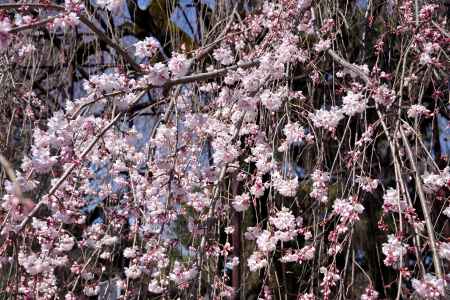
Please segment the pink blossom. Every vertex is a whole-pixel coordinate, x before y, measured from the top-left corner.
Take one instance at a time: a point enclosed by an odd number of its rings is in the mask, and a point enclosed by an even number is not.
[[[242,84],[244,89],[248,92],[254,92],[258,91],[261,86],[262,78],[261,74],[254,72],[253,72],[242,78]],[[269,99],[270,95],[271,94],[266,94],[265,98]]]
[[[260,233],[256,241],[259,250],[263,252],[270,252],[275,250],[278,240],[270,231],[266,230],[264,230],[264,231]]]
[[[258,176],[255,180],[253,185],[251,186],[250,190],[251,194],[257,198],[262,197],[266,188],[266,183],[265,185],[262,181],[262,178]]]
[[[371,192],[375,191],[378,186],[379,182],[378,179],[373,179],[369,177],[358,177],[357,180],[363,190],[367,192]]]
[[[154,279],[149,283],[148,287],[148,291],[151,293],[156,294],[160,294],[164,292],[165,290],[165,288],[161,286],[160,285],[156,279]]]
[[[169,279],[177,284],[185,283],[191,280],[196,277],[198,272],[196,267],[195,267],[188,269],[186,267],[182,266],[180,262],[176,261],[175,260],[174,266],[171,273],[169,275]]]
[[[268,262],[265,256],[262,252],[254,252],[248,259],[247,261],[250,272],[254,272],[258,270],[267,266],[268,264]]]
[[[237,211],[240,212],[244,211],[248,209],[250,204],[250,195],[247,193],[245,193],[241,195],[237,195],[234,199],[232,203],[233,208]]]
[[[443,211],[443,214],[449,218],[450,218],[450,206],[446,207]]]
[[[366,288],[364,294],[360,296],[362,297],[359,299],[364,300],[377,300],[378,298],[379,293],[373,289],[370,286]]]
[[[319,128],[323,128],[328,130],[329,131],[333,132],[335,130],[339,123],[344,117],[344,116],[341,110],[337,107],[333,106],[329,110],[323,109],[317,110],[314,114],[310,114],[311,119],[314,125],[315,126]]]
[[[342,98],[343,102],[342,112],[347,115],[349,116],[353,116],[356,114],[364,112],[366,108],[366,104],[367,100],[365,98],[362,94],[363,93],[353,93],[352,91],[348,91],[347,95]]]
[[[322,292],[324,296],[324,297],[328,298],[331,292],[331,287],[335,286],[337,281],[341,279],[340,275],[337,273],[334,267],[329,269],[325,267],[321,267],[320,269],[320,273],[324,274],[324,276],[320,285],[322,288]]]
[[[315,300],[316,298],[313,293],[307,293],[299,295],[297,299],[300,300]],[[302,1],[306,1],[304,0],[299,0]]]
[[[191,193],[187,194],[187,203],[188,205],[193,207],[197,212],[201,212],[202,211],[210,205],[211,201],[211,199],[206,195],[203,193],[198,192],[194,193]]]
[[[63,252],[71,251],[75,244],[75,242],[73,238],[67,235],[61,236],[59,244],[56,251]]]
[[[302,262],[314,259],[314,257],[316,249],[313,245],[308,245],[300,249],[293,252],[289,252],[282,257],[281,256],[280,261],[285,262],[293,262],[302,263]]]
[[[229,65],[233,63],[234,61],[233,53],[229,47],[224,47],[220,48],[217,48],[213,53],[213,57],[223,65]]]
[[[118,14],[122,12],[121,10],[123,6],[124,2],[124,0],[96,0],[96,3],[99,7],[107,9],[115,14]]]
[[[449,261],[450,261],[450,243],[448,242],[443,242],[438,245],[438,252],[440,256],[441,257]]]
[[[431,55],[430,57],[430,53],[428,53],[424,52],[420,54],[419,59],[419,64],[423,65],[427,65],[432,63],[432,60],[433,62]]]
[[[136,257],[138,249],[135,247],[128,247],[126,248],[125,248],[123,252],[123,256],[126,258],[132,258]]]
[[[389,188],[383,197],[384,202],[383,205],[383,209],[385,213],[390,212],[394,212],[398,213],[399,211],[402,212],[408,207],[408,205],[406,201],[400,197],[398,191],[392,188]]]
[[[248,227],[246,232],[244,234],[245,239],[248,240],[256,240],[260,234],[261,233],[261,229],[258,227]]]
[[[78,25],[80,21],[78,16],[75,12],[71,12],[69,13],[64,15],[60,17],[55,18],[53,21],[53,27],[56,28],[60,28],[64,30],[74,27]]]
[[[283,179],[280,173],[276,171],[272,175],[272,182],[275,189],[282,195],[286,197],[292,197],[296,195],[298,186],[298,179],[299,178],[295,177],[291,179]]]
[[[314,45],[314,50],[317,52],[322,52],[328,50],[331,46],[331,40],[328,39],[324,40],[321,39],[319,42]]]
[[[430,114],[430,111],[423,106],[424,105],[414,104],[408,109],[407,113],[408,117],[413,118],[415,117],[426,116]]]
[[[255,146],[251,148],[251,153],[252,151],[253,156],[248,159],[250,161],[254,161],[259,174],[264,174],[271,171],[275,166],[273,162],[272,163],[273,153],[271,146],[262,140],[261,142],[257,142]]]
[[[294,216],[291,211],[287,208],[286,207],[282,207],[282,209],[276,213],[275,217],[269,217],[269,222],[273,225],[274,225],[276,229],[281,230],[290,230],[295,229],[296,225],[296,221]]]
[[[447,184],[450,180],[450,170],[447,166],[441,173],[437,174],[425,174],[421,176],[424,184],[424,188],[426,192],[430,193],[434,193],[438,191],[443,187],[447,185]]]
[[[317,169],[311,175],[311,177],[313,181],[313,189],[311,193],[310,194],[311,197],[316,199],[323,203],[329,202],[328,201],[328,183],[330,179],[330,177],[328,173],[327,172],[323,172]]]
[[[287,123],[283,129],[283,132],[286,137],[287,144],[291,144],[300,142],[306,137],[305,130],[298,122],[294,122],[296,123]]]
[[[83,291],[86,296],[90,297],[98,295],[100,292],[100,286],[96,285],[88,285],[84,287]]]
[[[383,84],[376,89],[372,97],[378,103],[385,106],[389,107],[392,105],[396,98],[395,92],[387,86],[388,85]]]
[[[422,280],[415,279],[415,278],[411,280],[412,285],[417,294],[421,297],[428,299],[440,299],[441,296],[445,296],[445,284],[443,279],[438,279],[433,275],[427,272]]]
[[[260,98],[262,105],[266,107],[269,111],[278,111],[280,108],[282,104],[284,95],[283,91],[281,90],[277,92],[273,92],[269,90],[265,90],[261,93]]]
[[[36,49],[36,47],[32,44],[31,43],[23,46],[19,49],[18,55],[21,57],[27,56],[34,52]]]
[[[89,80],[84,82],[83,86],[86,92],[91,93],[108,93],[117,90],[121,89],[124,85],[126,79],[120,74],[116,73],[112,73],[108,74],[104,73],[103,74],[91,76]]]
[[[406,245],[401,242],[398,238],[393,235],[388,235],[388,242],[382,244],[382,253],[386,256],[384,260],[384,264],[387,266],[397,266],[399,262],[401,257],[403,257],[406,253],[407,252]]]
[[[134,44],[135,48],[135,55],[140,58],[144,58],[148,57],[150,58],[154,56],[159,50],[160,46],[160,44],[158,40],[152,37],[147,37],[142,41],[140,41]]]
[[[34,275],[42,273],[50,272],[52,271],[51,264],[48,258],[40,257],[38,255],[31,253],[33,254],[25,254],[25,253],[21,251],[18,256],[18,260],[19,264],[20,265],[24,268],[27,273],[31,275]]]
[[[140,277],[142,273],[141,268],[137,265],[132,265],[129,267],[125,267],[125,271],[124,271],[127,278],[132,279],[136,279]]]
[[[148,84],[155,86],[161,86],[170,78],[169,73],[169,71],[166,65],[162,63],[157,63],[154,65],[149,67],[148,70],[148,74],[143,77],[143,80]]]
[[[395,131],[397,123],[414,138],[413,132],[404,123],[415,123],[413,118],[435,114],[423,106],[441,102],[445,94],[439,78],[445,63],[445,19],[433,14],[438,7],[422,4],[417,28],[412,0],[403,0],[387,35],[377,31],[373,37],[374,51],[355,63],[338,41],[334,55],[329,51],[346,20],[333,20],[328,7],[316,1],[302,0],[264,1],[235,16],[221,15],[231,10],[211,9],[208,13],[219,26],[201,26],[201,40],[183,46],[167,37],[164,41],[173,51],[166,54],[155,37],[130,44],[123,31],[104,27],[104,23],[116,27],[130,18],[116,18],[128,6],[125,0],[94,0],[97,11],[85,13],[82,0],[65,0],[65,12],[31,0],[30,7],[6,4],[0,17],[0,43],[7,100],[5,127],[10,148],[4,150],[13,165],[19,168],[4,185],[0,215],[2,240],[1,268],[13,271],[14,279],[2,284],[6,294],[25,299],[108,297],[110,290],[119,298],[134,298],[147,292],[165,297],[197,295],[211,299],[236,296],[230,271],[241,272],[239,259],[246,261],[251,272],[261,271],[259,298],[278,299],[276,280],[280,273],[274,260],[280,258],[284,271],[299,274],[298,299],[330,299],[334,296],[358,297],[350,293],[349,268],[341,271],[336,268],[352,240],[352,227],[365,210],[361,203],[384,182],[383,215],[376,211],[365,222],[378,221],[379,233],[393,231],[381,248],[383,263],[408,281],[420,262],[405,255],[414,249],[407,242],[421,238],[421,251],[428,251],[420,201],[411,201],[399,191],[388,187],[400,184],[389,179],[398,171],[415,198],[413,176],[401,138]],[[429,174],[426,168],[433,165],[419,143],[421,179],[428,198],[449,217],[448,199],[449,169]],[[412,280],[414,290],[401,286],[404,297],[440,298],[443,281],[430,274]],[[429,215],[436,227],[437,250],[446,274],[450,248],[437,213]],[[388,148],[386,133],[397,147],[401,170],[390,169],[384,162]],[[379,293],[370,285],[360,287],[362,300],[376,299]],[[94,42],[86,55],[72,59],[80,44]],[[411,40],[410,50],[399,65],[401,42]],[[16,145],[21,133],[32,136],[30,145]],[[330,205],[328,195],[332,179],[339,188]],[[183,3],[169,13],[190,12]],[[402,93],[403,105],[388,110]],[[423,105],[415,92],[423,82]],[[55,30],[47,40],[44,25]],[[13,150],[25,151],[21,163]],[[367,110],[369,100],[382,107]],[[345,8],[345,3],[336,2],[336,11]],[[67,60],[76,63],[66,71]],[[134,56],[117,51],[119,46]],[[235,243],[243,232],[244,242]],[[391,0],[381,10],[392,8]],[[340,128],[345,117],[349,126]],[[305,170],[307,178],[296,178]],[[247,285],[244,271],[241,284]],[[309,198],[304,189],[310,185]],[[436,106],[436,114],[444,108]]]
[[[351,197],[347,199],[336,199],[333,205],[333,209],[334,213],[340,216],[343,220],[347,221],[347,220],[352,222],[355,221],[359,220],[359,215],[363,212],[364,208],[362,205],[353,201],[353,197]]]
[[[168,67],[170,71],[173,75],[174,77],[178,77],[186,75],[189,70],[189,62],[184,54],[177,54],[175,53],[169,61],[168,63]]]

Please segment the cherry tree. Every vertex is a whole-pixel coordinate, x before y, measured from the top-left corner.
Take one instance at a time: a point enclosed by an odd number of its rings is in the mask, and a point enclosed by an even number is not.
[[[447,157],[448,137],[448,46],[450,39],[444,5],[436,1],[310,1],[306,0],[197,2],[167,1],[140,2],[116,0],[29,1],[0,3],[1,90],[3,107],[0,126],[4,131],[0,159],[2,170],[0,249],[2,297],[18,299],[308,299],[446,299],[450,282],[449,202],[450,174]],[[149,5],[161,5],[168,13],[139,24],[164,18],[159,32],[139,31],[137,15],[150,11]],[[168,23],[183,13],[189,29],[184,33]]]

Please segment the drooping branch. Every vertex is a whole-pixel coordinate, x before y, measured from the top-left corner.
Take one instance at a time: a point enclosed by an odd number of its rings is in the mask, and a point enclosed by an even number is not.
[[[434,227],[432,223],[425,195],[423,189],[421,180],[418,171],[411,147],[405,135],[403,128],[400,125],[399,129],[407,155],[409,161],[414,172],[414,174],[417,192],[419,198],[425,221],[427,231],[427,235],[429,240],[431,251],[432,251],[433,263],[435,271],[439,278],[445,282],[441,263],[437,249],[435,236],[434,231]]]
[[[139,66],[129,54],[119,44],[115,42],[89,20],[88,16],[84,14],[80,14],[78,19],[103,41],[108,45],[118,52],[133,69],[135,71],[139,73],[141,72],[141,68]],[[54,10],[61,12],[67,12],[65,7],[57,5],[49,4],[25,4],[0,4],[0,9],[8,9],[31,8],[42,8]],[[11,29],[11,33],[17,32],[35,27],[42,26],[53,20],[49,18],[39,22],[24,26],[16,28]]]
[[[81,162],[90,152],[98,142],[111,127],[119,120],[123,117],[124,113],[120,112],[104,127],[102,129],[85,149],[78,158]],[[17,227],[15,232],[18,233],[22,231],[28,223],[38,212],[46,203],[45,199],[41,199],[32,210]],[[72,163],[69,167],[50,189],[46,197],[51,197],[58,189],[61,185],[69,176],[72,172],[79,164],[77,163]],[[146,93],[146,91],[142,91],[131,103],[132,105],[138,102]]]

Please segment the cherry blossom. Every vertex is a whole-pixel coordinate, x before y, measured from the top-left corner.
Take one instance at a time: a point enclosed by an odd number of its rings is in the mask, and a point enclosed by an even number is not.
[[[241,195],[237,195],[234,199],[232,203],[233,208],[237,211],[240,212],[244,211],[248,209],[250,204],[250,195],[247,193]]]
[[[448,202],[450,175],[446,162],[446,84],[444,79],[448,39],[443,6],[405,0],[397,5],[391,0],[370,9],[359,2],[349,10],[346,4],[327,1],[291,0],[269,1],[232,6],[203,1],[192,6],[186,1],[162,8],[147,1],[95,0],[1,3],[0,27],[2,114],[0,126],[4,132],[1,151],[0,264],[6,276],[0,284],[3,294],[22,299],[83,299],[87,297],[139,299],[143,297],[220,299],[225,298],[372,299],[396,297],[445,298],[445,277],[449,270],[450,244],[445,238],[446,217],[450,217]],[[381,256],[374,255],[364,237],[375,228],[381,244]],[[381,277],[368,267],[382,263],[386,266]],[[351,286],[358,281],[362,288]]]
[[[421,176],[424,184],[425,190],[430,193],[436,192],[443,187],[447,185],[450,179],[450,177],[449,168],[447,167],[439,174],[424,174]]]
[[[276,245],[278,241],[278,240],[270,231],[266,230],[262,231],[257,238],[256,242],[259,250],[263,252],[268,252],[272,251],[276,249]]]
[[[334,213],[339,215],[342,219],[351,221],[351,222],[359,220],[359,214],[363,213],[364,208],[361,204],[353,202],[353,197],[351,197],[347,199],[336,199],[333,205],[333,209]]]
[[[273,180],[272,178],[274,188],[282,195],[286,197],[292,197],[296,195],[298,186],[298,178],[296,177],[289,179],[283,179],[281,175],[277,172],[272,173]]]
[[[449,218],[450,218],[450,207],[446,207],[443,211],[443,214]]]
[[[135,50],[135,54],[137,57],[144,58],[148,57],[150,58],[154,56],[159,50],[160,45],[159,41],[152,37],[147,37],[142,41],[140,41],[134,44]],[[174,62],[173,60],[172,65],[174,65],[175,61]]]
[[[388,239],[387,243],[383,243],[382,248],[382,253],[386,256],[384,260],[384,264],[387,266],[396,266],[400,260],[406,253],[407,250],[405,244],[401,242],[398,238],[393,235],[388,235]]]
[[[335,130],[339,123],[344,117],[343,113],[342,112],[338,107],[334,106],[327,110],[322,108],[322,109],[316,111],[315,114],[311,114],[311,119],[315,126],[319,128],[323,128],[327,130],[332,132]]]
[[[222,64],[225,65],[229,65],[233,63],[234,61],[233,54],[230,48],[228,47],[225,47],[221,48],[215,49],[213,54],[214,58]]]
[[[385,106],[390,107],[396,99],[395,92],[387,86],[388,85],[383,84],[376,89],[373,95],[373,99],[378,103]]]
[[[267,266],[268,264],[268,262],[266,258],[263,253],[259,252],[254,252],[248,259],[247,261],[250,272],[254,272]]]
[[[450,261],[450,243],[447,242],[447,243],[444,242],[439,244],[439,255],[443,258],[449,261]]]
[[[331,46],[331,40],[327,39],[325,40],[321,40],[317,43],[314,46],[314,50],[317,52],[322,52],[330,48]]]
[[[431,274],[427,273],[422,280],[415,279],[415,278],[411,280],[412,286],[419,296],[425,299],[440,299],[440,297],[445,295],[445,285],[443,279],[438,279]]]
[[[426,116],[430,114],[431,112],[422,105],[416,104],[410,107],[407,112],[408,117],[412,118],[422,116]]]
[[[168,65],[168,67],[171,73],[176,77],[178,77],[186,75],[189,69],[189,63],[185,55],[181,54],[176,54],[169,60]]]
[[[310,192],[310,196],[318,200],[323,203],[329,202],[328,201],[328,182],[330,181],[330,177],[328,173],[320,171],[321,170],[315,170],[313,174],[311,175],[313,182],[313,189],[311,193]]]
[[[367,177],[359,177],[357,180],[361,186],[361,187],[364,191],[371,192],[375,191],[379,184],[379,180],[378,179],[374,179]]]
[[[99,7],[108,9],[110,11],[116,14],[118,14],[120,13],[124,3],[123,0],[97,0],[96,3]]]
[[[383,197],[384,202],[383,207],[385,213],[388,212],[403,212],[408,206],[407,202],[399,195],[398,191],[392,188],[389,188],[386,192]]]
[[[370,286],[366,288],[364,293],[365,294],[361,295],[361,300],[374,300],[378,299],[379,293],[373,289]]]
[[[362,94],[363,93],[354,93],[351,91],[349,91],[346,96],[345,95],[342,99],[343,103],[342,110],[343,113],[349,116],[353,116],[356,114],[364,112],[366,108],[366,100]]]

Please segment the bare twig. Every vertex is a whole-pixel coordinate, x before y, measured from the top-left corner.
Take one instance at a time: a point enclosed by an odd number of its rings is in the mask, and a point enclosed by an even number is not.
[[[430,213],[427,205],[426,198],[424,194],[421,180],[419,176],[418,170],[413,156],[412,150],[407,139],[403,130],[400,125],[399,129],[403,142],[403,144],[406,149],[407,156],[415,175],[416,188],[425,220],[427,231],[427,233],[433,258],[433,264],[437,275],[439,279],[444,279],[443,274],[442,267],[437,250],[436,243],[436,239],[434,233],[434,229],[433,225],[431,221]]]

